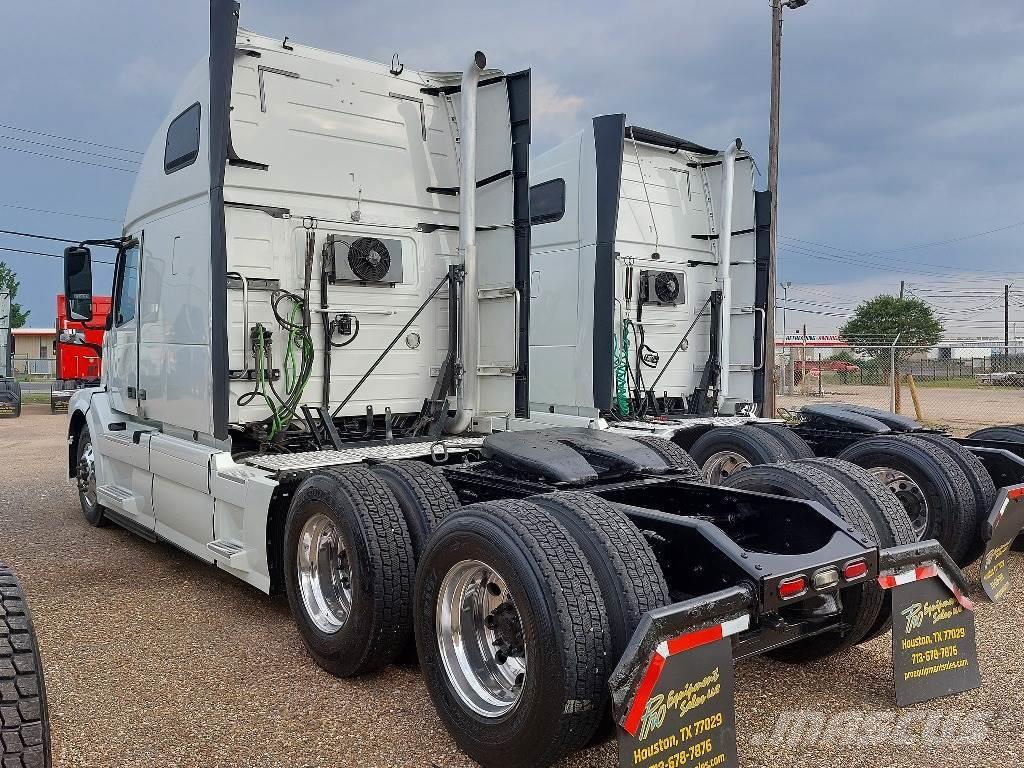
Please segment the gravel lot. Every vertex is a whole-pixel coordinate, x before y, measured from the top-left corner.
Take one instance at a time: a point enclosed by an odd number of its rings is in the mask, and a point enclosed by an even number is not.
[[[351,682],[331,678],[306,656],[283,599],[270,598],[166,545],[152,545],[117,528],[93,529],[80,518],[76,494],[66,477],[65,417],[50,416],[45,406],[28,405],[20,421],[0,421],[0,555],[20,574],[34,610],[45,665],[56,766],[122,767],[183,766],[469,766],[435,715],[416,667],[399,667]],[[895,727],[888,636],[832,659],[801,667],[758,660],[740,663],[737,670],[739,748],[742,766],[953,766],[989,768],[1024,764],[1021,643],[1024,626],[1023,588],[998,606],[980,603],[977,617],[983,689],[902,711]],[[771,735],[780,711],[811,711],[842,725],[827,730],[831,738],[787,748]],[[573,757],[568,766],[617,766],[614,744],[607,743]],[[978,737],[974,745],[941,736],[959,730]],[[1024,583],[1021,555],[1013,558],[1012,575],[1018,585]]]
[[[999,387],[949,388],[918,386],[918,393],[924,419],[929,425],[945,428],[955,435],[964,436],[985,426],[1024,423],[1024,393],[1019,389]],[[838,385],[827,381],[823,398],[816,395],[817,381],[810,381],[809,385],[815,394],[802,395],[798,393],[791,395],[779,395],[779,406],[793,410],[807,404],[840,402],[873,407],[888,411],[890,407],[890,389],[885,386]],[[902,389],[901,414],[916,419],[910,388],[904,385]]]

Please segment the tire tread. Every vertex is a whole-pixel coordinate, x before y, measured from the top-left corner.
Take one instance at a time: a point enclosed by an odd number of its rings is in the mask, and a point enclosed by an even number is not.
[[[50,748],[48,719],[43,671],[29,609],[19,582],[10,569],[0,562],[0,763],[5,768],[42,768],[50,766]]]

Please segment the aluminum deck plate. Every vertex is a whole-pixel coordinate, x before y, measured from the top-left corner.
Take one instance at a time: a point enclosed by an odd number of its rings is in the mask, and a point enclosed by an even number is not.
[[[393,460],[426,458],[446,452],[447,454],[462,453],[480,448],[483,443],[483,437],[454,437],[440,440],[398,444],[383,444],[343,449],[260,455],[249,458],[245,463],[265,470],[279,472],[314,469],[342,465],[360,463],[368,459]]]
[[[717,416],[719,417],[671,418],[653,418],[648,421],[609,421],[609,429],[614,430],[624,430],[654,432],[665,430],[679,431],[694,427],[711,426],[723,427],[732,426],[739,426],[760,420],[756,418],[747,416]]]

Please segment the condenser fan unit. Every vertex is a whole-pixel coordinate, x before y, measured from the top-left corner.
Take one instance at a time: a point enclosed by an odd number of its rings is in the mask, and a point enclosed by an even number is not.
[[[348,263],[354,274],[361,280],[369,282],[378,282],[384,279],[390,270],[391,260],[389,252],[384,243],[375,238],[359,238],[354,241],[349,249]]]
[[[659,272],[655,279],[655,293],[659,302],[666,303],[676,303],[680,290],[679,282],[677,277],[674,273],[668,272]]]
[[[645,271],[641,273],[640,294],[640,299],[642,303],[672,306],[685,302],[684,285],[684,276],[680,273],[665,271]]]
[[[394,285],[403,281],[401,241],[368,237],[349,239],[343,236],[330,235],[325,243],[325,256],[330,256],[333,269],[329,275],[330,282],[358,282],[364,284]]]

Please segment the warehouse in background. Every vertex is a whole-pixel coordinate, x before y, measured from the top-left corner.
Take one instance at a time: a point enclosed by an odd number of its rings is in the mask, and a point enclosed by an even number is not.
[[[14,376],[36,376],[51,379],[55,374],[55,349],[56,333],[55,328],[13,328],[13,350],[12,361]]]

